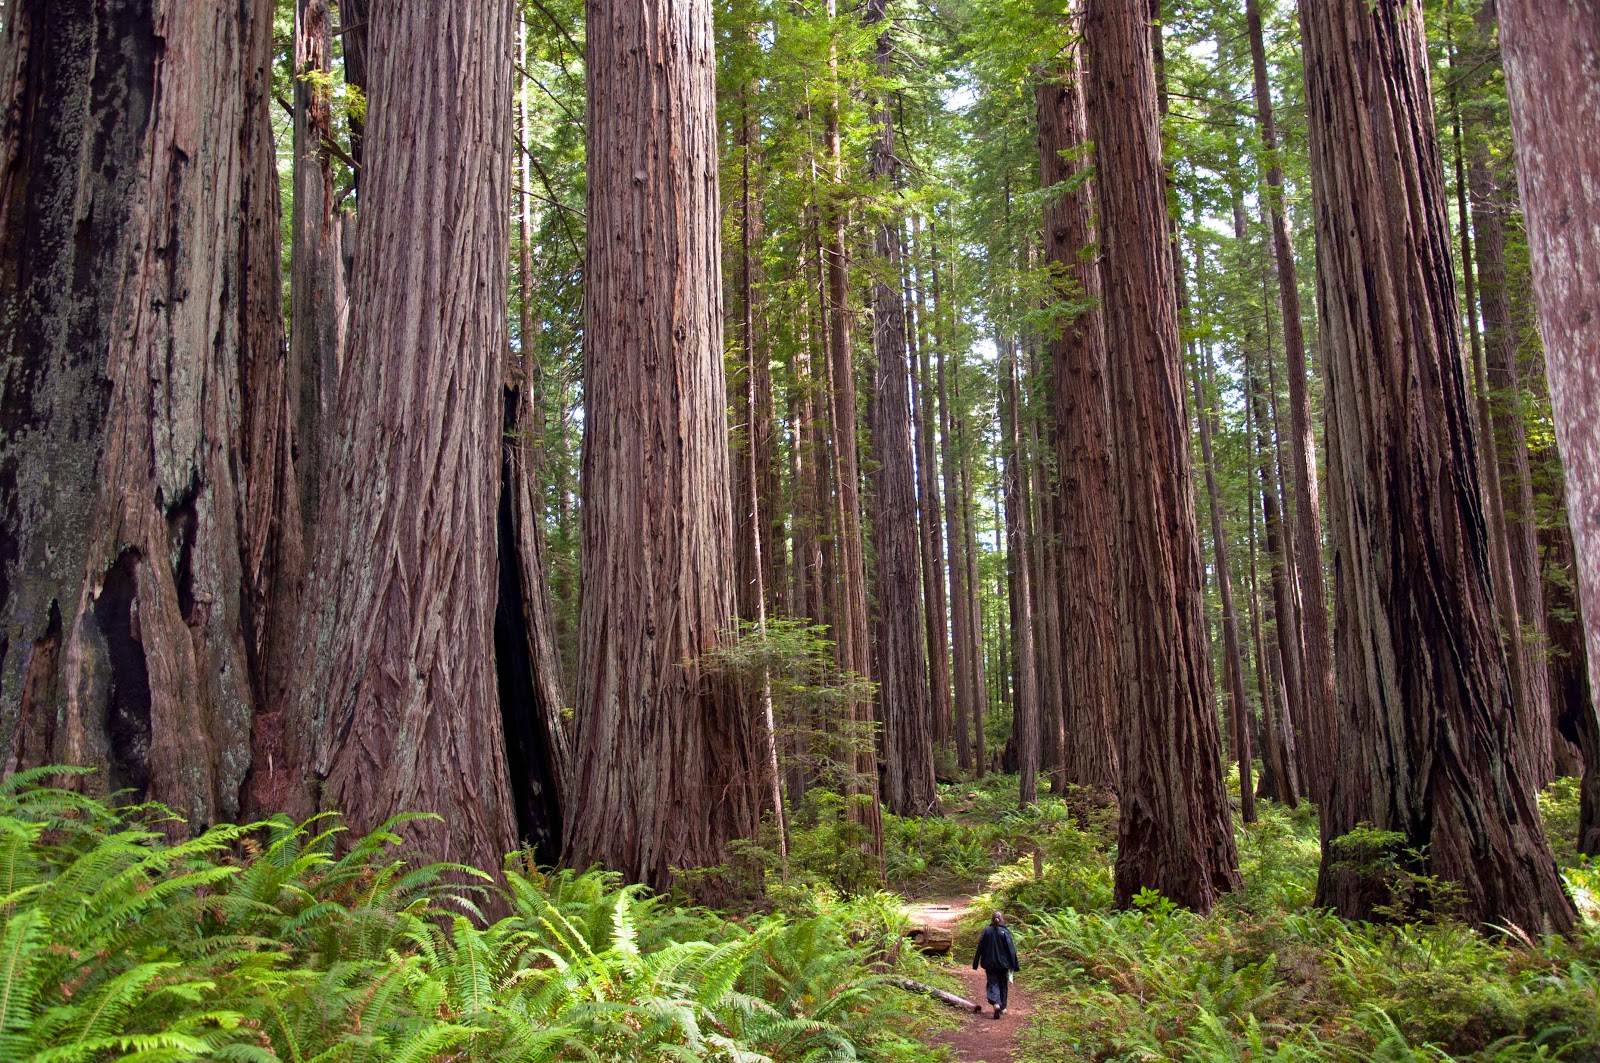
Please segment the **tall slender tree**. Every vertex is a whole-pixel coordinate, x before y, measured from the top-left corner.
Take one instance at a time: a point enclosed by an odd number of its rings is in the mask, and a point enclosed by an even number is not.
[[[1087,0],[1084,35],[1087,65],[1087,110],[1097,153],[1104,254],[1108,360],[1118,493],[1117,584],[1120,612],[1121,806],[1115,892],[1117,904],[1128,905],[1140,890],[1150,888],[1196,911],[1209,912],[1218,894],[1240,883],[1221,765],[1221,745],[1212,700],[1211,662],[1204,617],[1200,558],[1168,226],[1147,0]]]
[[[1421,7],[1398,0],[1331,0],[1300,8],[1308,90],[1323,338],[1328,366],[1328,432],[1340,662],[1340,753],[1334,793],[1323,818],[1324,853],[1318,900],[1349,916],[1365,917],[1390,900],[1383,879],[1343,853],[1339,838],[1362,824],[1401,834],[1411,849],[1425,853],[1425,872],[1462,885],[1469,917],[1485,922],[1568,929],[1575,919],[1540,827],[1533,787],[1512,749],[1511,683],[1497,634],[1450,248],[1441,159],[1434,123]]]
[[[1290,405],[1290,469],[1295,502],[1293,534],[1298,585],[1301,685],[1288,705],[1299,708],[1303,719],[1296,720],[1308,740],[1300,752],[1307,766],[1312,799],[1324,805],[1330,795],[1338,737],[1333,668],[1334,663],[1323,564],[1321,500],[1300,298],[1298,268],[1287,220],[1280,149],[1265,46],[1260,0],[1246,0],[1246,19],[1252,62],[1252,91],[1264,160],[1265,199],[1270,219]]]
[[[878,384],[871,397],[875,511],[873,525],[878,623],[873,641],[882,718],[886,800],[891,810],[901,816],[939,813],[933,756],[933,723],[925,645],[917,531],[916,472],[912,440],[906,314],[902,290],[903,256],[898,219],[886,215],[875,227],[872,297],[873,345]],[[892,95],[885,88],[876,106],[870,168],[878,192],[886,197],[894,195],[898,180]],[[879,28],[874,67],[886,84],[893,75],[894,34],[886,18],[886,0],[868,0],[864,21]]]

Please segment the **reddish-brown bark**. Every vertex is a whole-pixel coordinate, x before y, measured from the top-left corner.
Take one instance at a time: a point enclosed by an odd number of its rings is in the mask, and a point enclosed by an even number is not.
[[[1099,260],[1090,257],[1094,241],[1091,188],[1083,173],[1089,166],[1081,70],[1075,53],[1057,77],[1041,81],[1036,90],[1042,187],[1063,186],[1045,205],[1043,221],[1044,251],[1054,275],[1056,298],[1076,305],[1049,343],[1059,502],[1060,557],[1059,582],[1064,729],[1062,773],[1065,782],[1115,789],[1119,781],[1115,735],[1117,708],[1117,658],[1114,569],[1114,511],[1105,338]]]
[[[272,327],[278,309],[275,176],[264,89],[271,28],[270,4],[58,1],[8,6],[0,62],[6,133],[0,153],[0,373],[7,381],[0,417],[0,733],[5,771],[52,761],[101,767],[87,785],[168,803],[198,825],[235,818],[250,757],[254,604],[271,597],[272,561],[255,565],[268,530],[244,525],[267,513],[252,506],[245,468],[281,477],[254,500],[284,485],[281,443],[281,334]],[[247,433],[258,429],[265,449],[239,462]]]
[[[306,728],[301,752],[308,790],[300,802],[343,811],[356,829],[370,829],[397,813],[423,810],[445,818],[413,825],[416,841],[437,856],[493,868],[517,841],[495,669],[496,507],[501,494],[502,367],[507,351],[511,3],[403,0],[374,8],[367,31],[371,62],[359,229],[338,427],[322,479],[321,528],[306,588],[292,701],[293,728]]]
[[[1116,882],[1116,903],[1126,905],[1146,887],[1202,913],[1240,881],[1221,767],[1220,742],[1212,701],[1211,661],[1205,627],[1199,544],[1192,490],[1192,475],[1147,3],[1143,0],[1090,0],[1086,5],[1087,110],[1097,152],[1104,260],[1108,360],[1118,495],[1117,582],[1119,607],[1122,778]]]
[[[1600,87],[1594,75],[1600,63],[1600,22],[1592,0],[1562,4],[1500,0],[1501,42],[1516,150],[1515,154],[1546,365],[1566,483],[1566,496],[1584,625],[1591,690],[1600,688],[1600,464],[1600,372],[1593,354],[1600,344],[1600,318],[1593,312],[1592,279],[1600,265],[1600,194],[1592,176],[1600,170]],[[1600,757],[1586,752],[1584,788],[1592,814],[1583,818],[1583,829],[1600,850]],[[1600,737],[1600,719],[1591,703],[1582,720],[1585,728]]]
[[[1275,115],[1267,66],[1259,0],[1246,0],[1246,20],[1252,59],[1253,97],[1265,161],[1266,204],[1270,218],[1290,405],[1290,480],[1295,498],[1293,540],[1298,597],[1299,683],[1294,697],[1285,699],[1305,740],[1298,751],[1306,765],[1312,799],[1324,804],[1330,794],[1338,739],[1333,670],[1333,656],[1323,564],[1321,503],[1296,258],[1287,222]]]
[[[1037,778],[1040,762],[1040,703],[1032,601],[1027,453],[1019,426],[1021,394],[1018,378],[1016,340],[1006,336],[1001,342],[999,407],[1004,455],[1003,482],[1008,581],[1012,616],[1014,696],[1012,720],[1012,739],[1016,750],[1020,805],[1031,805],[1037,798]]]
[[[916,241],[913,258],[915,294],[908,297],[908,308],[914,312],[914,325],[907,334],[912,346],[912,400],[915,434],[922,578],[935,749],[948,754],[953,736],[949,611],[945,580],[945,551],[941,520],[941,502],[938,491],[939,465],[932,427],[933,382],[929,362],[928,311],[922,266],[924,250],[920,217],[913,216],[913,234]]]
[[[1329,0],[1300,8],[1307,75],[1323,340],[1328,367],[1328,440],[1340,665],[1340,755],[1333,799],[1323,811],[1324,853],[1318,900],[1347,916],[1366,917],[1390,898],[1381,878],[1347,862],[1336,840],[1362,824],[1403,835],[1408,846],[1425,853],[1425,872],[1462,885],[1468,917],[1481,922],[1568,929],[1575,921],[1540,826],[1531,784],[1513,748],[1510,673],[1496,633],[1488,552],[1453,276],[1442,167],[1434,124],[1421,8],[1400,0]]]
[[[874,504],[873,524],[874,572],[878,621],[872,642],[877,664],[886,803],[898,815],[938,815],[939,809],[934,768],[933,719],[924,639],[915,461],[913,449],[905,303],[902,294],[903,255],[898,222],[886,218],[876,226],[871,330],[878,382],[871,397]],[[898,181],[892,99],[886,94],[878,101],[870,158],[873,181],[882,195],[892,194]],[[880,77],[892,77],[893,34],[887,25],[878,36],[875,65]],[[868,0],[863,20],[870,25],[884,22],[886,0]]]
[[[588,7],[588,245],[585,275],[585,390],[587,413],[583,465],[583,581],[575,763],[566,818],[566,862],[577,867],[599,862],[634,880],[665,887],[679,870],[723,864],[731,839],[755,836],[764,796],[756,708],[724,679],[705,673],[699,660],[727,637],[734,611],[729,453],[723,362],[712,12],[708,2],[662,3],[651,0],[590,0]]]

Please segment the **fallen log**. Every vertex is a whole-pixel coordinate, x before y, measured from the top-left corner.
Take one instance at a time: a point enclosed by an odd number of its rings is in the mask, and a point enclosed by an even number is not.
[[[950,1006],[975,1013],[981,1012],[982,1006],[957,995],[910,979],[902,978],[894,978],[894,983],[905,990],[928,995]]]

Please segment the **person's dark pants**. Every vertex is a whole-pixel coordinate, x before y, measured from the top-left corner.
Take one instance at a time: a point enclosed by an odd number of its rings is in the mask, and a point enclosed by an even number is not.
[[[985,967],[986,982],[986,998],[988,1003],[1003,1010],[1007,1008],[1009,984],[1009,969],[993,969]]]

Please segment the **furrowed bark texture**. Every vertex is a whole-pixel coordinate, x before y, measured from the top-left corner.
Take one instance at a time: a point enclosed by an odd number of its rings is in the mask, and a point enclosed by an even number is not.
[[[1013,671],[1015,686],[1012,737],[1015,747],[1019,777],[1019,803],[1024,807],[1036,801],[1040,754],[1038,673],[1032,604],[1027,456],[1018,422],[1021,404],[1015,340],[1008,337],[1001,341],[999,400],[1004,447],[1003,483],[1008,572],[1014,646]]]
[[[1060,598],[1064,733],[1062,772],[1066,782],[1115,789],[1119,781],[1116,741],[1118,683],[1114,558],[1115,527],[1105,329],[1101,306],[1102,287],[1098,260],[1089,256],[1096,237],[1092,227],[1092,194],[1083,172],[1090,164],[1081,69],[1074,52],[1071,62],[1053,80],[1041,81],[1036,90],[1042,187],[1064,186],[1045,205],[1043,222],[1044,250],[1056,281],[1056,298],[1080,304],[1049,342],[1061,533],[1058,593]]]
[[[825,204],[823,225],[831,381],[830,398],[832,456],[836,514],[836,548],[839,563],[835,583],[837,603],[833,612],[836,659],[840,668],[871,678],[872,656],[868,617],[862,514],[861,481],[857,435],[858,409],[851,330],[845,211],[832,197]],[[882,853],[882,829],[875,741],[867,738],[875,721],[875,708],[869,700],[850,706],[851,722],[862,744],[853,754],[854,771],[847,784],[851,815],[868,830],[872,851]],[[836,98],[829,103],[825,117],[827,157],[831,180],[836,187],[844,182],[839,106]],[[837,93],[839,70],[836,52],[830,52],[829,69]],[[827,0],[827,18],[837,18],[837,0]]]
[[[898,815],[936,815],[939,811],[934,765],[933,723],[924,635],[915,462],[912,437],[905,305],[901,290],[903,259],[898,223],[886,220],[877,225],[872,299],[874,352],[879,380],[873,394],[874,519],[875,577],[879,623],[874,639],[881,710],[886,799],[891,810]],[[872,177],[882,192],[891,194],[897,181],[892,101],[886,94],[880,102],[871,153]],[[878,36],[876,63],[880,76],[891,77],[892,35],[887,27]],[[885,0],[868,0],[866,23],[883,23]]]
[[[1594,0],[1573,0],[1567,3],[1535,3],[1530,0],[1500,0],[1501,42],[1535,295],[1565,479],[1591,690],[1600,689],[1600,363],[1594,356],[1600,344],[1600,317],[1593,311],[1593,294],[1600,271],[1600,190],[1593,177],[1600,169],[1600,42],[1600,10]],[[1581,831],[1600,841],[1600,760],[1586,749],[1584,791],[1596,816],[1584,816]],[[1587,729],[1600,736],[1600,721],[1592,701],[1583,715]]]
[[[939,466],[932,428],[932,378],[929,365],[926,298],[920,264],[915,276],[916,327],[909,333],[916,341],[912,360],[913,410],[916,448],[920,543],[922,550],[922,574],[935,746],[949,754],[953,724],[949,612],[945,580],[945,552],[941,521],[941,502],[938,491]],[[913,218],[917,260],[921,260],[923,250],[919,219]]]
[[[274,43],[271,31],[273,0],[251,0],[253,23],[245,58],[246,94],[243,133],[246,155],[242,245],[240,253],[242,293],[239,378],[242,396],[242,440],[239,457],[244,483],[241,554],[247,599],[245,636],[252,661],[254,712],[251,730],[251,761],[242,799],[242,813],[252,816],[281,808],[296,777],[285,756],[282,706],[287,674],[292,665],[296,628],[309,545],[301,515],[300,481],[296,467],[296,396],[282,314],[280,196],[271,120]]]
[[[665,888],[678,870],[721,864],[730,839],[755,835],[763,799],[755,713],[732,680],[706,673],[700,659],[727,637],[735,606],[730,546],[733,536],[723,351],[712,11],[706,0],[588,0],[589,169],[584,382],[588,413],[583,454],[583,551],[575,771],[566,816],[566,863],[579,868],[599,862],[633,880]]]
[[[1146,0],[1091,0],[1086,4],[1087,110],[1098,155],[1110,389],[1118,491],[1117,585],[1119,606],[1122,786],[1115,899],[1125,907],[1142,888],[1151,888],[1180,904],[1206,913],[1220,892],[1240,885],[1224,783],[1203,606],[1202,580],[1168,230],[1154,74]]]
[[[1259,0],[1246,0],[1246,18],[1252,58],[1253,92],[1258,128],[1266,155],[1265,177],[1283,333],[1284,359],[1290,399],[1290,465],[1295,503],[1293,536],[1298,580],[1302,688],[1287,702],[1300,709],[1296,722],[1307,740],[1299,751],[1306,766],[1312,799],[1324,805],[1331,792],[1338,737],[1334,686],[1333,655],[1323,563],[1321,502],[1297,267],[1285,209],[1276,122],[1269,80]]]
[[[341,241],[342,221],[336,212],[331,149],[335,138],[332,102],[327,81],[332,69],[330,12],[326,0],[296,0],[294,32],[295,82],[293,216],[290,297],[290,377],[296,412],[295,452],[297,477],[308,544],[317,525],[319,489],[324,454],[333,428],[348,311]]]
[[[245,491],[237,462],[244,429],[241,366],[275,352],[246,350],[265,335],[250,319],[262,290],[274,295],[265,312],[276,313],[276,257],[252,239],[276,212],[276,186],[255,152],[272,153],[261,106],[258,34],[270,34],[270,7],[234,4],[58,0],[9,6],[0,57],[6,133],[0,167],[0,431],[0,734],[5,772],[43,763],[82,763],[104,769],[86,785],[168,803],[199,825],[235,818],[249,758],[252,699],[244,552]]]
[[[1323,335],[1328,365],[1328,433],[1340,662],[1340,753],[1335,791],[1323,819],[1324,854],[1317,899],[1348,917],[1367,917],[1388,898],[1381,882],[1343,861],[1334,840],[1363,823],[1402,834],[1410,847],[1426,848],[1426,872],[1462,885],[1470,919],[1567,930],[1575,920],[1541,829],[1532,784],[1513,755],[1511,680],[1495,627],[1488,548],[1464,370],[1440,155],[1433,119],[1421,8],[1400,0],[1330,0],[1300,8],[1307,74]]]
[[[342,811],[357,830],[369,830],[401,811],[433,812],[444,818],[409,827],[419,845],[434,856],[493,869],[517,840],[497,686],[493,638],[497,572],[496,513],[501,484],[502,366],[506,353],[512,6],[507,0],[399,0],[373,8],[367,32],[371,65],[357,253],[337,432],[322,479],[318,540],[305,592],[292,713],[309,724],[307,765],[320,807]]]

